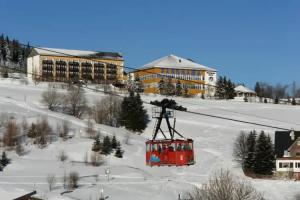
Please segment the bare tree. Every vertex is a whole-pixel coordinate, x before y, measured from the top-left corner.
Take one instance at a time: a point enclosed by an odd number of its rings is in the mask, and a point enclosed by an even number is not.
[[[96,122],[96,123],[109,125],[115,127],[119,125],[118,122],[121,110],[121,104],[122,102],[118,97],[109,95],[111,96],[109,96],[96,103],[94,107],[94,118]]]
[[[234,176],[227,170],[219,170],[206,184],[202,184],[201,188],[195,188],[194,191],[187,193],[187,199],[194,200],[264,200],[263,195],[258,192],[255,189],[250,183],[240,179]]]
[[[104,160],[102,156],[100,156],[102,155],[96,152],[92,152],[91,156],[90,160],[91,158],[91,164],[94,166],[99,166],[103,164],[104,162]]]
[[[16,123],[15,120],[11,119],[13,120],[8,121],[6,125],[5,126],[4,134],[3,136],[3,140],[4,146],[8,146],[11,147],[16,145],[17,143],[20,129]]]
[[[69,126],[70,128],[70,125],[68,121],[65,120],[63,121],[61,126],[59,126],[59,131],[58,129],[59,133],[59,136],[63,138],[65,141],[67,138],[70,130]]]
[[[86,132],[89,137],[90,138],[94,138],[95,136],[96,131],[95,131],[94,127],[94,123],[90,120],[92,119],[88,119],[87,124]]]
[[[247,133],[246,133],[243,131],[242,130],[236,139],[233,148],[233,156],[237,162],[238,161],[241,164],[244,169],[244,164],[247,154]]]
[[[53,132],[51,126],[50,126],[47,118],[45,117],[44,117],[40,120],[42,121],[38,121],[36,127],[36,134],[35,143],[39,145],[41,147],[45,147],[49,141],[50,141],[53,134]]]
[[[85,96],[84,91],[82,88],[74,86],[70,87],[67,95],[66,98],[69,110],[71,115],[75,116],[80,118],[87,108],[87,104]]]
[[[68,186],[70,189],[74,189],[78,187],[79,175],[77,172],[71,171],[73,172],[70,172],[68,179]]]
[[[56,88],[51,84],[49,84],[47,90],[42,93],[42,98],[41,102],[47,105],[48,109],[52,110],[52,111],[54,110],[60,105],[61,101],[60,102],[61,95],[58,93]]]
[[[56,182],[56,179],[54,174],[48,174],[47,178],[47,182],[49,187],[49,189],[51,192]]]

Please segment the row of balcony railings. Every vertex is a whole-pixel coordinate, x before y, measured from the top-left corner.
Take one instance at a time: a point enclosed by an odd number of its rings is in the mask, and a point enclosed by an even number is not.
[[[54,68],[58,71],[65,71],[67,70],[66,66],[62,65],[56,65],[56,68]],[[74,71],[79,72],[79,66],[70,65],[69,67],[69,71]],[[92,72],[92,68],[84,66],[80,69],[83,71],[92,73],[90,72]],[[96,67],[98,68],[94,68],[94,73],[104,73],[104,68],[100,68]],[[43,65],[43,70],[53,70],[53,66],[51,65]],[[108,69],[107,68],[106,73],[111,74],[116,74],[117,72],[117,70]]]
[[[94,65],[95,68],[104,68],[105,65],[101,63],[94,63],[94,64],[86,62],[82,62],[81,65],[82,66],[92,67]],[[42,63],[44,65],[53,65],[55,63],[52,60],[43,60]],[[117,69],[117,65],[113,64],[106,64],[106,68],[109,69]],[[80,64],[79,62],[71,61],[67,64],[70,66],[72,65],[73,66],[79,66]],[[67,63],[66,61],[55,61],[56,66],[57,65],[65,65],[66,67]]]
[[[42,75],[46,77],[53,77],[53,71],[51,71],[43,70]],[[91,74],[89,73],[82,73],[81,76],[84,79],[93,79]],[[104,74],[100,74],[96,73],[95,75],[94,73],[94,79],[99,79],[104,80],[105,78]],[[66,77],[68,73],[62,71],[60,72],[56,72],[56,77]],[[77,72],[70,72],[69,75],[70,78],[77,77],[79,77],[79,73]],[[114,80],[118,77],[115,75],[108,75],[106,76],[108,80]]]

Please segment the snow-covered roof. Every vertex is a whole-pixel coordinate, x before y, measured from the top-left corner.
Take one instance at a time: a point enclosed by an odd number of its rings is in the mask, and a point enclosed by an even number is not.
[[[170,55],[166,56],[153,61],[149,63],[144,65],[140,68],[137,70],[144,69],[155,67],[167,68],[180,69],[194,69],[212,71],[218,71],[216,70],[202,65],[187,59],[176,56],[177,55]]]
[[[15,199],[25,195],[29,193],[29,192],[22,189],[13,189],[5,190],[1,188],[0,189],[0,195],[1,199],[7,199],[7,200],[11,199]]]
[[[37,47],[39,48],[34,48],[34,50],[37,54],[42,55],[61,56],[71,56],[93,58],[102,58],[123,60],[122,54],[121,53],[113,52],[107,52],[93,51],[79,50],[61,49],[55,48]]]
[[[250,93],[256,94],[256,92],[242,85],[238,85],[240,86],[235,87],[234,91],[235,89],[235,92]]]

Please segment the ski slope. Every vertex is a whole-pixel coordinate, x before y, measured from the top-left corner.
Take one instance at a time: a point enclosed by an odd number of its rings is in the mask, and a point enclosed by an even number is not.
[[[103,193],[111,199],[124,199],[151,200],[156,199],[173,200],[178,198],[178,194],[183,194],[204,182],[217,170],[223,168],[231,170],[234,174],[253,183],[258,190],[264,193],[265,198],[271,200],[294,199],[295,194],[299,193],[300,183],[287,180],[255,180],[245,177],[237,163],[233,161],[232,152],[232,146],[235,139],[241,130],[263,130],[273,137],[276,130],[257,126],[201,116],[176,111],[176,129],[185,136],[194,139],[195,147],[196,165],[187,167],[145,167],[145,141],[151,137],[155,120],[151,120],[143,134],[139,135],[131,135],[129,144],[121,144],[125,152],[123,159],[119,159],[113,156],[105,156],[105,164],[99,167],[87,166],[82,162],[86,153],[90,153],[93,141],[85,136],[86,122],[68,115],[49,111],[40,102],[41,93],[48,87],[46,83],[23,85],[18,80],[0,79],[0,113],[8,113],[21,121],[24,117],[31,123],[41,116],[47,116],[55,131],[56,124],[66,120],[70,122],[74,137],[66,141],[57,141],[42,150],[29,144],[25,148],[27,153],[21,157],[12,152],[8,152],[9,157],[12,158],[12,163],[5,168],[0,174],[0,199],[11,199],[11,195],[21,191],[25,193],[36,189],[39,196],[51,200],[64,200],[77,199],[86,200],[99,198],[101,188],[105,189]],[[250,103],[231,101],[204,100],[197,98],[186,99],[176,97],[176,101],[189,110],[199,112],[287,128],[300,129],[300,122],[297,118],[300,114],[300,107],[281,105]],[[62,176],[71,171],[77,171],[81,177],[79,181],[80,187],[72,192],[61,195],[64,190],[62,186]],[[116,135],[117,139],[123,142],[128,132],[122,128],[116,128],[103,125],[96,125],[96,130],[101,130],[102,134]],[[87,100],[92,103],[106,96],[105,95],[86,90]],[[48,174],[55,174],[57,180],[55,189],[50,192],[48,188],[47,179]],[[141,96],[144,101],[158,100],[165,97],[158,95]],[[68,156],[68,160],[64,162],[59,162],[57,156],[63,149]],[[109,181],[104,173],[108,167],[111,173]],[[144,105],[148,110],[148,114],[151,115],[151,105]]]

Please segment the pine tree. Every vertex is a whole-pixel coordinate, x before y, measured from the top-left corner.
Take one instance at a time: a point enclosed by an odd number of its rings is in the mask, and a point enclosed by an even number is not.
[[[124,151],[121,149],[121,146],[120,142],[117,142],[116,152],[115,153],[115,157],[120,158],[124,157],[123,156]]]
[[[27,136],[31,138],[35,138],[37,135],[37,128],[36,124],[32,123],[30,128],[29,129],[27,133]]]
[[[272,173],[272,172],[275,167],[275,153],[274,146],[272,142],[271,138],[268,134],[267,137],[267,141],[266,146],[267,144],[266,153],[267,154],[266,161],[266,167],[267,173],[268,171],[271,175]]]
[[[115,135],[114,135],[111,140],[111,147],[114,149],[118,148],[117,147],[117,143],[118,143],[116,138]]]
[[[268,103],[267,99],[265,97],[264,102],[264,103]]]
[[[292,105],[296,105],[296,101],[295,98],[292,98]]]
[[[92,150],[93,151],[97,152],[101,150],[101,145],[100,136],[98,135],[93,139],[95,140],[93,145]]]
[[[274,104],[278,104],[279,102],[278,96],[276,96],[274,100]]]
[[[232,82],[229,78],[226,86],[226,87],[225,91],[226,89],[227,99],[233,99],[235,95],[235,89],[234,91],[235,86],[233,82]]]
[[[260,83],[258,82],[256,82],[254,89],[257,95],[257,96],[261,98],[262,96]]]
[[[130,92],[130,93],[129,97],[125,97],[123,100],[121,107],[120,121],[121,125],[124,125],[126,129],[136,132],[142,132],[146,127],[148,122],[148,118],[147,111],[144,109],[142,101],[138,92],[135,96],[134,92]]]
[[[256,131],[254,130],[255,131],[251,131],[247,138],[246,147],[247,145],[247,157],[246,155],[244,166],[246,171],[252,172],[255,161],[255,155],[256,139]]]
[[[109,136],[105,136],[103,140],[102,148],[101,153],[102,154],[107,155],[111,153],[112,151],[111,142]]]
[[[4,168],[6,166],[10,163],[10,159],[8,159],[5,151],[3,151],[2,154],[1,160],[1,164]]]
[[[265,135],[266,134],[262,131],[259,136],[257,140],[257,142],[255,150],[255,161],[253,167],[253,171],[255,174],[266,175],[271,175],[274,167],[274,155],[273,146],[271,142],[271,139]]]
[[[224,97],[223,95],[224,95],[223,78],[221,75],[217,81],[216,85],[216,89],[215,96],[221,99],[225,98]]]

